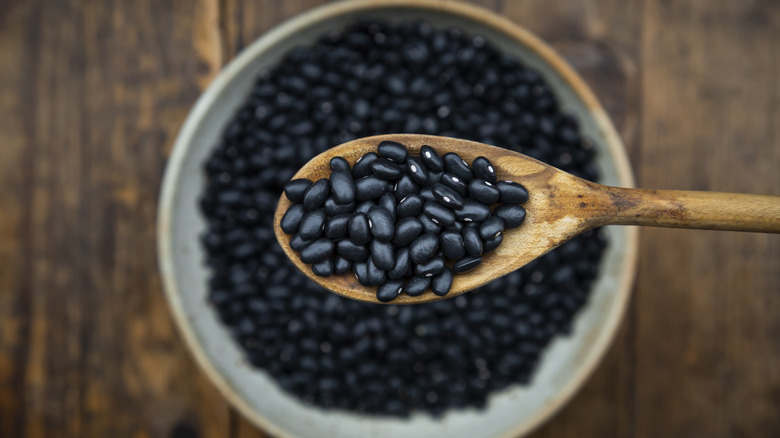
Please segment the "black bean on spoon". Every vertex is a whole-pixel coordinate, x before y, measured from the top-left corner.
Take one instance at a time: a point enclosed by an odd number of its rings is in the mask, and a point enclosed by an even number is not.
[[[434,147],[426,146],[412,154],[402,141],[379,141],[375,151],[369,151],[354,160],[354,167],[345,156],[333,156],[329,161],[330,175],[313,182],[307,178],[297,178],[289,182],[284,194],[295,203],[282,218],[282,231],[294,235],[289,243],[290,248],[299,252],[299,261],[311,265],[311,272],[318,277],[349,276],[348,263],[355,279],[362,286],[378,286],[375,298],[382,302],[394,301],[400,294],[416,298],[428,290],[437,296],[446,296],[452,285],[452,275],[472,270],[480,264],[482,254],[497,249],[503,241],[501,234],[506,226],[503,218],[492,215],[492,207],[499,202],[496,168],[488,158],[480,156],[473,160],[474,168],[454,151],[443,152],[443,159]],[[525,221],[525,208],[516,204],[499,204],[515,228]],[[528,194],[522,184],[507,188],[510,198]],[[478,249],[476,256],[468,257],[464,236],[472,251]],[[445,170],[449,171],[447,185],[441,182]],[[327,196],[323,208],[317,208],[323,196]],[[518,196],[517,187],[523,190]]]
[[[512,272],[583,232],[604,225],[633,225],[780,232],[780,198],[769,196],[616,188],[592,183],[514,151],[465,140],[424,135],[394,134],[357,139],[330,149],[311,160],[296,173],[278,204],[274,219],[274,232],[285,253],[299,269],[326,289],[347,297],[368,302],[421,303],[457,296]],[[324,206],[327,200],[350,202],[354,195],[353,212],[338,211],[333,224]],[[352,262],[352,273],[333,275],[340,259],[338,272],[344,272],[346,263]],[[332,167],[339,176],[336,184],[328,183]],[[343,178],[351,163],[352,186]],[[351,214],[344,231],[342,214]],[[343,185],[345,193],[332,193]]]

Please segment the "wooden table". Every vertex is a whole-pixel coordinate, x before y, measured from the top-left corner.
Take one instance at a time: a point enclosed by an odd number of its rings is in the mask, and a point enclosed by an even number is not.
[[[199,0],[195,1],[3,0],[0,4],[0,416],[0,436],[189,437],[259,437],[264,436],[229,406],[198,369],[176,333],[163,296],[156,265],[154,224],[159,183],[174,138],[191,105],[222,66],[251,41],[281,21],[325,1],[307,0]],[[780,2],[764,1],[485,0],[480,2],[550,41],[588,80],[611,113],[628,148],[641,186],[780,194]],[[639,274],[633,301],[617,340],[602,365],[571,404],[535,434],[539,437],[674,437],[777,436],[780,430],[780,235],[647,229],[642,232]]]

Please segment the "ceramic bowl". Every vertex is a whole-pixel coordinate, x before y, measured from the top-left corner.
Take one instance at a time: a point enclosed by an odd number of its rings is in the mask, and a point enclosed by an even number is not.
[[[353,18],[366,16],[395,21],[423,18],[436,27],[458,26],[468,33],[482,35],[502,50],[513,54],[541,72],[553,88],[563,108],[578,116],[583,133],[596,141],[598,166],[605,184],[629,187],[634,183],[625,151],[607,115],[581,79],[557,54],[535,36],[493,13],[457,2],[394,0],[340,2],[308,11],[283,23],[250,45],[216,77],[192,109],[177,139],[165,173],[159,205],[158,230],[159,261],[166,294],[179,329],[200,366],[228,400],[256,425],[280,437],[469,437],[519,436],[533,429],[561,408],[591,374],[615,335],[630,294],[636,264],[637,230],[627,227],[608,227],[609,243],[590,300],[575,318],[573,335],[557,337],[545,351],[530,386],[516,386],[490,396],[486,410],[449,410],[440,420],[421,413],[406,419],[367,416],[341,411],[326,411],[305,405],[281,390],[268,375],[251,367],[243,360],[241,351],[207,302],[207,272],[199,238],[206,225],[196,205],[205,182],[201,167],[225,125],[245,99],[259,71],[277,62],[291,47],[313,43],[317,37],[330,30],[344,27]]]

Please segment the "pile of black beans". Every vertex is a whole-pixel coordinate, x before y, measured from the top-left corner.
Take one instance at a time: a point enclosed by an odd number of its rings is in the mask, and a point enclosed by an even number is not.
[[[467,35],[458,29],[436,29],[424,22],[389,23],[364,19],[323,37],[313,45],[292,50],[274,66],[259,73],[258,81],[226,128],[205,165],[206,181],[200,205],[208,227],[202,238],[210,271],[208,300],[246,354],[247,361],[275,378],[279,386],[309,405],[380,415],[404,416],[415,410],[440,415],[448,409],[485,406],[490,393],[529,382],[545,347],[557,334],[570,332],[574,316],[587,300],[607,240],[599,231],[587,232],[517,271],[465,295],[433,303],[409,306],[369,304],[346,299],[322,289],[291,264],[277,243],[272,228],[275,208],[284,186],[307,161],[328,148],[356,138],[389,133],[422,133],[469,139],[518,151],[590,180],[598,179],[591,142],[581,137],[576,119],[562,112],[548,82],[516,58],[500,53],[484,37]]]
[[[314,182],[308,179],[296,179],[285,185],[284,192],[292,203],[281,218],[280,225],[284,232],[293,235],[289,244],[318,276],[344,275],[352,271],[363,286],[377,286],[376,295],[380,302],[390,302],[403,292],[410,296],[418,296],[430,288],[437,296],[444,296],[450,291],[454,275],[472,270],[481,264],[482,256],[498,248],[503,239],[503,230],[519,227],[525,221],[526,211],[520,204],[529,200],[528,192],[520,183],[506,180],[499,181],[494,165],[485,157],[476,157],[471,166],[456,153],[450,152],[441,156],[428,144],[421,147],[420,156],[409,156],[406,146],[392,141],[381,141],[376,151],[360,156],[352,169],[344,157],[335,157],[330,161],[331,176]]]

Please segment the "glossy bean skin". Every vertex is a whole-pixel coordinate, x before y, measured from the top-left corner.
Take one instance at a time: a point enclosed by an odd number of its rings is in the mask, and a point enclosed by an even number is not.
[[[349,237],[351,242],[357,245],[364,245],[369,243],[371,239],[371,234],[367,215],[363,213],[355,213],[350,219],[348,223]]]
[[[399,164],[402,164],[406,162],[408,156],[408,152],[405,146],[399,143],[391,141],[382,141],[377,147],[380,156]]]
[[[297,180],[292,180],[285,184],[284,192],[287,197],[291,201],[295,203],[302,203],[304,195],[307,189],[312,185],[312,181],[307,179],[295,179]]]
[[[477,257],[467,256],[457,261],[452,265],[452,269],[455,274],[467,272],[475,268],[480,265],[482,261],[481,257]]]
[[[330,185],[328,179],[323,178],[311,185],[305,192],[302,201],[303,206],[308,212],[319,208],[323,206],[330,193]]]
[[[311,264],[319,263],[331,256],[334,250],[334,245],[332,240],[325,238],[319,238],[307,244],[301,252],[301,259],[304,263]]]
[[[423,277],[413,276],[406,280],[404,287],[404,291],[407,295],[412,296],[419,296],[429,288],[431,284],[431,277]]]
[[[422,146],[420,151],[421,159],[429,171],[434,172],[442,172],[444,168],[443,162],[439,154],[430,146],[426,145]]]
[[[476,177],[483,180],[487,181],[493,184],[497,184],[497,173],[495,168],[490,160],[485,157],[481,156],[476,158],[475,158],[471,165],[472,168]]]
[[[451,288],[453,281],[453,273],[451,269],[446,266],[442,271],[442,272],[432,278],[431,284],[431,288],[434,293],[438,296],[444,296],[448,293]]]
[[[354,180],[350,174],[346,171],[338,171],[332,173],[329,180],[330,186],[330,191],[335,201],[339,204],[344,205],[353,203],[355,199],[355,185]]]
[[[285,233],[290,234],[296,233],[298,230],[305,212],[304,207],[300,204],[293,204],[285,213],[282,218],[280,222],[280,226]]]
[[[522,206],[505,204],[497,207],[493,210],[493,215],[502,219],[506,227],[510,229],[519,227],[525,221],[526,215],[526,211]]]
[[[393,244],[399,248],[407,246],[413,242],[423,231],[422,223],[418,219],[411,217],[407,217],[397,223],[393,239]]]
[[[500,193],[501,202],[508,204],[521,204],[527,202],[530,197],[526,188],[517,182],[504,180],[506,181],[499,181],[496,186]]]
[[[347,160],[342,157],[335,157],[330,160],[329,164],[332,174],[339,171],[346,172],[351,174],[351,168]]]

